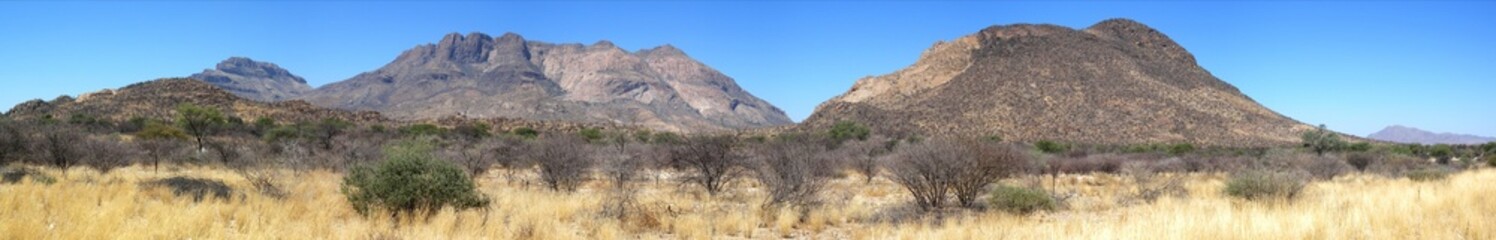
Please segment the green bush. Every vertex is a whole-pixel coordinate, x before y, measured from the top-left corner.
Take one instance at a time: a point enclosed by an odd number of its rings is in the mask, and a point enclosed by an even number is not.
[[[1296,197],[1308,183],[1306,174],[1295,172],[1284,172],[1260,171],[1243,172],[1234,174],[1227,180],[1226,193],[1231,196],[1252,200],[1272,198],[1279,198],[1290,199]]]
[[[1449,172],[1444,170],[1435,168],[1425,168],[1421,169],[1410,171],[1404,175],[1411,180],[1418,181],[1428,181],[1441,180],[1447,178]]]
[[[870,129],[856,122],[850,121],[840,121],[832,126],[828,133],[832,140],[836,143],[840,143],[850,139],[865,140],[870,136]]]
[[[511,134],[520,136],[529,139],[533,139],[539,136],[539,132],[533,128],[525,127],[520,127],[512,130]]]
[[[1486,156],[1485,159],[1486,164],[1491,167],[1496,167],[1496,156]]]
[[[1170,146],[1169,151],[1170,155],[1180,155],[1192,152],[1197,149],[1191,144],[1187,143],[1181,143]]]
[[[578,134],[590,142],[596,141],[601,139],[605,136],[601,129],[597,128],[586,128],[581,130],[580,130]]]
[[[388,210],[392,214],[427,212],[435,211],[445,206],[451,206],[459,209],[486,207],[489,203],[488,198],[476,190],[476,185],[460,168],[448,162],[437,159],[432,153],[432,146],[419,140],[412,140],[386,148],[386,159],[372,166],[366,165],[354,167],[345,178],[341,189],[355,209],[362,214],[367,214],[376,209]]]
[[[1040,151],[1045,153],[1054,154],[1062,153],[1068,151],[1069,147],[1063,144],[1052,141],[1046,140],[1042,140],[1035,143],[1035,147]]]
[[[989,203],[992,208],[1019,214],[1025,214],[1040,210],[1052,210],[1056,208],[1057,204],[1055,199],[1042,189],[1026,188],[1003,185],[998,185],[992,192],[990,196]]]

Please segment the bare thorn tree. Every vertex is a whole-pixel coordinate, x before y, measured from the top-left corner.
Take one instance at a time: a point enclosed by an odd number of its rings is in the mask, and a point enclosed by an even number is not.
[[[734,154],[733,150],[738,140],[732,136],[694,136],[671,148],[670,165],[674,168],[687,172],[689,175],[682,179],[684,183],[697,185],[703,187],[709,195],[714,196],[723,190],[730,182],[744,171],[744,161]]]
[[[764,206],[775,206],[786,204],[804,207],[819,204],[818,195],[835,172],[828,158],[826,150],[819,144],[802,140],[777,140],[766,143],[756,144],[753,150],[752,163],[756,179],[765,187],[769,197]]]
[[[575,191],[583,182],[594,163],[592,159],[590,147],[583,138],[571,135],[548,135],[537,141],[531,150],[532,161],[536,162],[539,167],[540,178],[553,190],[562,191]]]

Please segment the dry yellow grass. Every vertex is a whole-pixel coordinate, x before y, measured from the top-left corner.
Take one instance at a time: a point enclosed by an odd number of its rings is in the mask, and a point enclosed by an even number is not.
[[[226,201],[193,202],[162,189],[141,189],[138,183],[174,176],[189,176],[222,180],[241,191],[249,186],[240,176],[223,169],[192,167],[152,172],[149,168],[129,167],[103,175],[89,170],[45,171],[59,180],[52,185],[29,182],[0,185],[0,239],[564,239],[730,239],[797,238],[836,239],[1416,239],[1496,239],[1496,170],[1467,171],[1441,181],[1423,182],[1358,175],[1310,185],[1303,197],[1292,201],[1263,203],[1237,200],[1220,195],[1223,177],[1217,174],[1187,175],[1190,196],[1140,204],[1118,204],[1131,188],[1126,178],[1106,175],[1064,176],[1057,189],[1077,193],[1066,210],[1019,216],[998,212],[955,212],[936,225],[928,218],[896,223],[878,220],[907,210],[905,192],[883,179],[865,185],[857,175],[836,180],[824,195],[827,204],[807,213],[789,209],[763,209],[761,192],[748,186],[723,196],[707,197],[695,190],[679,190],[671,181],[649,180],[638,192],[637,206],[646,213],[621,220],[601,214],[606,198],[606,184],[590,184],[578,193],[558,193],[493,174],[479,178],[480,188],[495,200],[487,210],[439,212],[422,219],[365,218],[352,211],[338,190],[340,174],[318,171],[297,174],[287,172],[281,182],[290,194],[280,200],[247,192],[242,198]]]

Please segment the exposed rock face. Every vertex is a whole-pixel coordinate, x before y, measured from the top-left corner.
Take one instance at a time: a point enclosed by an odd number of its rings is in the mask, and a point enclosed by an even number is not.
[[[1447,133],[1436,133],[1416,128],[1397,125],[1393,125],[1371,134],[1366,137],[1377,140],[1404,143],[1435,144],[1483,144],[1489,142],[1496,142],[1496,138],[1463,134]]]
[[[824,127],[844,119],[860,122],[885,132],[901,135],[937,136],[941,135],[996,136],[1019,141],[1053,140],[1098,144],[1117,144],[1183,142],[1208,145],[1255,146],[1286,145],[1298,142],[1298,133],[1313,128],[1267,109],[1197,65],[1192,55],[1160,32],[1142,24],[1127,19],[1112,19],[1078,30],[1052,25],[1021,24],[990,27],[950,42],[938,43],[924,53],[914,65],[887,75],[861,79],[847,92],[822,104],[803,125],[811,128]]]
[[[446,36],[437,44],[422,45],[407,51],[382,68],[322,87],[302,97],[313,104],[346,109],[375,110],[397,119],[433,119],[454,115],[476,118],[500,117],[547,121],[551,120],[637,125],[655,129],[685,132],[753,128],[793,123],[779,109],[741,89],[732,79],[691,58],[669,45],[630,53],[605,40],[591,45],[571,44],[555,44],[526,40],[512,32],[496,38],[479,33],[460,35],[454,33]]]
[[[217,64],[215,69],[207,69],[200,73],[194,74],[188,77],[209,83],[227,90],[231,93],[248,99],[265,102],[276,102],[291,99],[312,90],[305,80],[272,63],[254,61],[248,58],[240,57],[232,57]]]
[[[154,119],[171,119],[175,117],[176,106],[187,103],[219,109],[230,115],[249,120],[261,117],[267,117],[284,122],[316,121],[328,118],[333,118],[362,123],[389,121],[376,112],[354,112],[317,107],[303,101],[291,101],[268,103],[247,100],[215,86],[198,80],[177,78],[156,80],[133,84],[117,90],[106,90],[94,93],[86,94],[76,100],[60,98],[51,102],[35,100],[19,104],[7,113],[9,117],[20,119],[30,119],[48,116],[63,118],[77,114],[82,114],[112,121],[125,121],[134,117],[142,117]]]

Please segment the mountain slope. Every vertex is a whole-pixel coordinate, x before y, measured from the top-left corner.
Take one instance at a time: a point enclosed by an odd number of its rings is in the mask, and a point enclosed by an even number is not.
[[[47,117],[64,118],[81,115],[118,122],[124,121],[136,117],[143,117],[153,119],[174,119],[176,107],[181,104],[188,103],[224,110],[227,114],[249,121],[261,117],[267,117],[283,122],[317,121],[328,118],[333,118],[356,122],[384,122],[389,121],[376,112],[354,112],[317,107],[303,101],[289,101],[270,103],[252,101],[235,95],[223,89],[205,82],[191,79],[176,78],[155,80],[133,84],[116,90],[105,90],[82,95],[75,99],[62,97],[52,101],[33,100],[17,105],[6,114],[10,117],[20,119],[30,119]]]
[[[1416,128],[1397,125],[1393,125],[1371,134],[1366,137],[1377,140],[1393,142],[1408,143],[1431,144],[1481,144],[1496,141],[1496,138],[1476,136],[1474,135],[1447,133],[1436,133]]]
[[[1128,19],[1111,19],[1080,30],[1052,25],[1020,24],[990,27],[950,42],[938,43],[924,53],[914,65],[887,75],[861,79],[847,92],[820,105],[804,125],[808,127],[824,127],[842,120],[856,121],[893,134],[933,136],[938,135],[999,136],[1005,139],[1023,141],[1049,140],[1101,144],[1184,142],[1208,145],[1257,146],[1293,144],[1298,141],[1298,133],[1313,128],[1267,109],[1197,65],[1192,55],[1157,30]]]
[[[732,79],[691,58],[669,45],[629,53],[604,40],[592,45],[547,43],[527,40],[516,34],[508,33],[496,38],[479,33],[460,35],[454,33],[446,36],[437,44],[422,45],[406,51],[393,61],[377,70],[360,74],[352,78],[319,88],[301,97],[314,104],[336,108],[379,111],[397,119],[430,119],[453,115],[482,118],[497,117],[639,125],[660,130],[690,131],[740,129],[792,124],[781,110],[741,89]]]
[[[232,57],[217,64],[215,69],[207,69],[200,73],[194,74],[188,78],[204,81],[224,89],[236,95],[253,100],[265,102],[275,102],[291,99],[312,90],[305,80],[272,63],[254,61],[248,58],[238,57]]]

